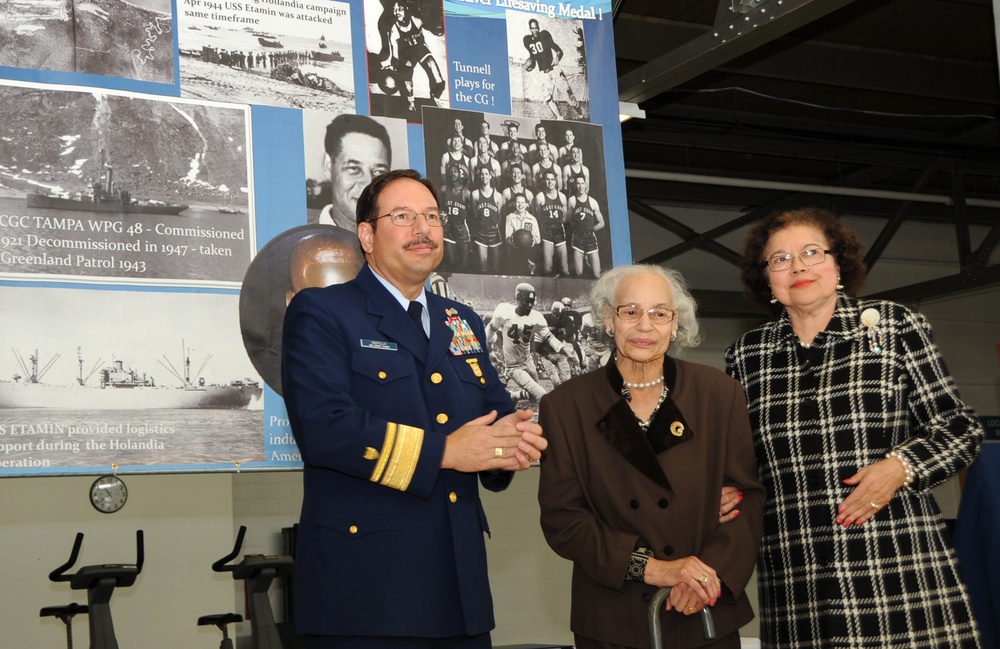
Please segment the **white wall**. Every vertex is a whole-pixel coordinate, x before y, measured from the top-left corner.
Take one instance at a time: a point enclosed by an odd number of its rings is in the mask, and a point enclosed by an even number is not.
[[[279,553],[280,529],[296,522],[301,493],[299,472],[126,476],[130,499],[124,510],[112,515],[100,515],[90,506],[86,495],[93,477],[18,478],[0,480],[0,584],[0,616],[4,647],[63,647],[63,626],[57,619],[37,617],[40,607],[85,600],[85,594],[48,581],[47,574],[67,559],[76,531],[86,532],[79,565],[132,562],[134,558],[134,531],[141,527],[146,533],[146,566],[134,587],[116,591],[111,603],[121,646],[154,649],[218,646],[217,630],[194,625],[199,615],[242,610],[242,590],[228,575],[211,573],[210,564],[231,549],[236,528],[243,524],[249,529],[244,552]],[[483,495],[493,534],[488,546],[497,620],[494,643],[568,643],[570,565],[548,549],[538,528],[537,469],[518,475],[506,493]],[[1000,337],[1000,287],[949,300],[937,300],[918,305],[934,325],[935,337],[967,402],[984,415],[1000,415],[1000,375],[996,347]],[[723,348],[751,323],[720,320],[704,320],[705,343],[686,358],[721,368]],[[936,490],[946,516],[955,516],[958,500],[957,480]],[[87,646],[86,620],[80,617],[74,626],[78,646]],[[756,635],[756,622],[744,628],[744,635]],[[280,597],[274,596],[276,616],[281,617]],[[238,630],[245,636],[247,623]]]
[[[65,647],[64,625],[53,617],[39,618],[39,610],[45,606],[86,603],[86,591],[72,591],[68,582],[49,582],[48,573],[68,560],[76,532],[85,534],[77,566],[136,562],[135,530],[144,529],[146,564],[133,587],[116,589],[110,602],[120,646],[154,649],[218,646],[217,630],[195,626],[200,615],[231,611],[233,598],[232,577],[211,573],[210,564],[232,548],[232,478],[227,475],[176,475],[125,476],[130,495],[124,509],[112,515],[100,514],[89,505],[88,492],[94,477],[39,477],[0,480],[2,548],[0,555],[0,615],[2,622],[2,647]],[[75,646],[89,647],[86,615],[74,620]]]

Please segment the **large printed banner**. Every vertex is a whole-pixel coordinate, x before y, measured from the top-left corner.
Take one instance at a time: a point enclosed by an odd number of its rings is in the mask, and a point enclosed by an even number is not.
[[[439,185],[445,221],[445,261],[431,279],[430,289],[472,305],[488,324],[490,352],[517,405],[531,408],[554,386],[606,359],[586,300],[590,282],[603,270],[630,257],[609,0],[556,2],[511,0],[0,0],[0,391],[0,476],[283,469],[302,466],[281,397],[281,326],[288,301],[302,288],[348,281],[362,265],[353,206],[370,178],[390,168],[415,167]]]

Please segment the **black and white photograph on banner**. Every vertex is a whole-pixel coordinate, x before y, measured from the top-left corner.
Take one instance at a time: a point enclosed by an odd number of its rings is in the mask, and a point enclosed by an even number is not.
[[[506,18],[512,114],[551,119],[590,120],[588,71],[582,21],[547,17],[543,15],[507,10]]]
[[[348,281],[354,278],[365,261],[356,234],[330,225],[310,224],[293,228],[280,234],[267,243],[250,264],[240,292],[239,309],[240,328],[245,349],[253,365],[268,386],[281,396],[281,354],[283,323],[286,307],[296,292],[308,287],[323,287]]]
[[[354,235],[357,231],[355,207],[361,192],[374,177],[390,169],[409,168],[406,120],[322,111],[306,110],[302,112],[306,183],[306,222],[333,225]]]
[[[450,103],[444,20],[443,0],[364,0],[366,48],[367,52],[370,110],[372,115],[403,118],[412,123],[421,123],[421,108],[425,106],[448,107]]]
[[[602,126],[582,122],[512,117],[474,111],[425,108],[424,113],[425,163],[429,176],[441,190],[440,201],[445,217],[445,255],[441,271],[455,272],[562,277],[596,278],[611,262]],[[473,157],[465,156],[464,133],[480,133],[473,143]]]
[[[6,0],[0,4],[0,66],[82,73],[167,84],[174,84],[173,15],[171,0],[91,0],[77,2],[73,0]]]
[[[0,128],[0,212],[3,216],[4,235],[0,242],[0,276],[18,279],[33,277],[47,280],[69,278],[160,285],[239,286],[256,246],[251,201],[249,107],[100,91],[0,83],[0,111],[5,117]]]
[[[181,0],[178,24],[181,94],[190,97],[306,109],[324,109],[339,112],[353,111],[355,106],[354,65],[351,42],[350,6],[347,2],[293,3],[262,5],[255,3],[226,3],[226,12],[211,8],[221,5],[203,0]]]
[[[10,347],[0,354],[0,407],[6,432],[0,445],[0,458],[5,462],[32,462],[31,467],[134,465],[213,464],[264,460],[262,384],[240,345],[236,295],[21,287],[0,287],[0,300],[5,306],[0,325],[0,338]]]
[[[591,282],[578,279],[436,273],[431,278],[432,290],[437,282],[447,286],[446,290],[439,286],[435,292],[447,291],[451,298],[470,306],[483,318],[487,333],[487,342],[491,358],[517,407],[537,410],[539,398],[571,377],[598,366],[607,359],[607,346],[600,347],[598,334],[603,323],[594,324],[590,316],[589,293]]]

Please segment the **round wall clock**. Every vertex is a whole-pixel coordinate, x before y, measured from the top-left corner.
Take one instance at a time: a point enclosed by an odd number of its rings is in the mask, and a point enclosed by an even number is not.
[[[113,513],[119,511],[124,505],[127,499],[128,492],[125,484],[118,476],[109,474],[99,477],[92,485],[90,489],[90,500],[95,509],[103,513]]]

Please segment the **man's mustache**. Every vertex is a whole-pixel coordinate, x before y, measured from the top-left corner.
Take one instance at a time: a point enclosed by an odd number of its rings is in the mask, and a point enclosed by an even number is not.
[[[412,240],[408,242],[404,245],[404,249],[408,249],[413,246],[418,245],[430,245],[433,249],[437,249],[439,245],[436,241],[425,235],[419,236]]]

